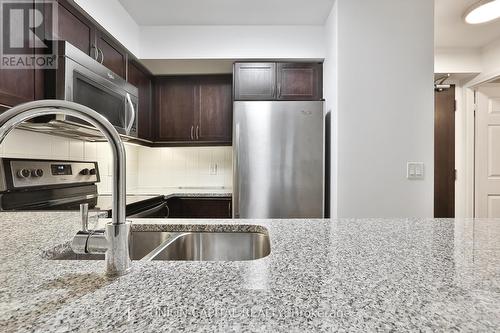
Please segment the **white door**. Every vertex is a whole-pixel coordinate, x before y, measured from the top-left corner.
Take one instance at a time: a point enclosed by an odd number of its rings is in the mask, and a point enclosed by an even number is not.
[[[497,84],[479,88],[476,92],[476,100],[477,106],[476,110],[475,147],[475,217],[500,218],[500,85]]]

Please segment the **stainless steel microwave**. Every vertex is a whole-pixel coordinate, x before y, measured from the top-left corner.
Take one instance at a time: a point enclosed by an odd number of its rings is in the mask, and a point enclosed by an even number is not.
[[[137,138],[138,89],[116,74],[68,42],[58,41],[58,69],[48,70],[44,73],[45,89],[45,98],[66,100],[84,105],[98,112],[109,120],[123,137]],[[91,141],[99,141],[104,138],[93,126],[77,118],[61,115],[39,118],[22,126],[27,129]]]

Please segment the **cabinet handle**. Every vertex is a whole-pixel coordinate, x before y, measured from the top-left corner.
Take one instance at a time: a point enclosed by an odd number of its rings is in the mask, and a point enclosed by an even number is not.
[[[231,203],[231,202],[230,200],[228,203],[228,215],[231,219],[232,216]]]
[[[190,136],[191,140],[194,140],[194,136],[193,131],[194,131],[194,127],[192,124],[190,132]]]
[[[96,45],[92,45],[92,49],[94,49],[94,60],[98,61],[99,53],[98,49]]]
[[[98,47],[98,51],[99,51],[101,55],[101,59],[100,63],[103,64],[104,59],[104,55],[102,50],[99,48]]]
[[[278,89],[277,87],[278,91],[277,95],[279,96],[277,96],[278,98],[281,97],[281,85],[282,84],[278,83]]]
[[[199,140],[199,125],[197,125],[196,128],[196,140]]]

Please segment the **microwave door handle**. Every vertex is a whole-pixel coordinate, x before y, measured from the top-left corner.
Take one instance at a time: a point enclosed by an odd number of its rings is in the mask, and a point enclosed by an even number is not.
[[[129,123],[126,129],[126,134],[129,135],[135,120],[136,115],[135,113],[135,109],[133,104],[129,93],[127,93],[126,96],[127,102],[129,103],[130,107],[131,114]]]

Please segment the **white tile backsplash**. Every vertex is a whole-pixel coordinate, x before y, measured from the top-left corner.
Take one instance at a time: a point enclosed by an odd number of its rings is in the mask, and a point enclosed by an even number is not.
[[[110,193],[111,189],[111,151],[107,142],[99,143],[85,142],[61,137],[15,129],[7,136],[5,140],[0,146],[0,154],[2,157],[25,158],[57,159],[68,160],[76,160],[97,161],[101,175],[101,181],[98,185],[98,189],[99,193]],[[138,175],[137,165],[138,147],[130,144],[125,144],[127,155],[127,190],[133,190],[137,188],[137,181]]]
[[[127,165],[127,190],[168,187],[232,187],[232,147],[180,147],[154,148],[144,147],[126,143]],[[0,156],[6,157],[55,159],[97,161],[99,166],[101,181],[98,185],[99,193],[110,193],[112,181],[112,165],[111,150],[107,142],[94,143],[76,140],[21,130],[13,130],[0,146]],[[215,174],[211,174],[210,169],[217,165]]]
[[[140,147],[138,158],[138,186],[142,188],[173,187],[226,187],[230,188],[232,185],[232,147],[179,147],[157,148]],[[217,174],[210,174],[210,164],[217,164]]]

